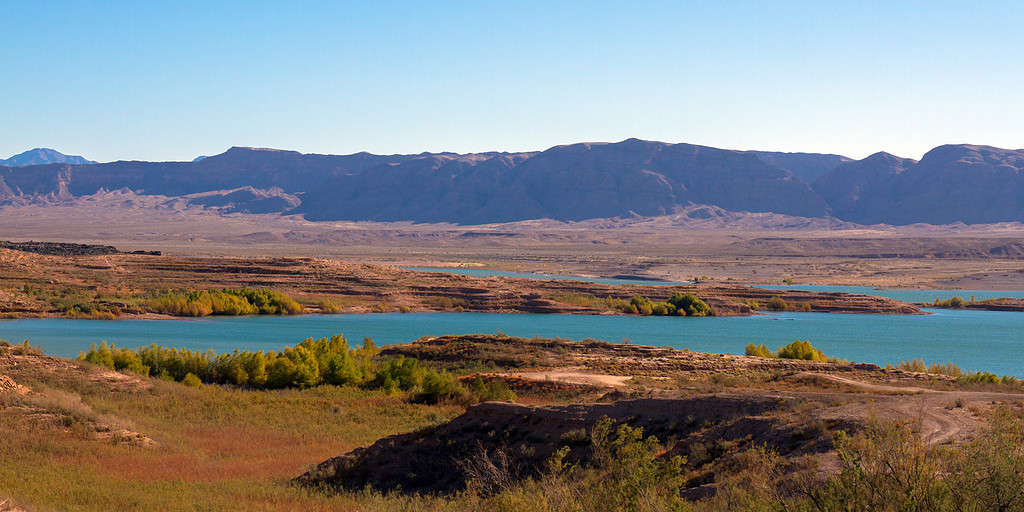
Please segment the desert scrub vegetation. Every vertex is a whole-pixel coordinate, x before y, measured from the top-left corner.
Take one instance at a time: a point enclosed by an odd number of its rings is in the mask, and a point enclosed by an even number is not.
[[[1001,376],[985,371],[977,371],[965,372],[958,366],[952,363],[933,363],[929,364],[919,359],[898,362],[896,368],[905,371],[951,377],[958,383],[972,388],[976,385],[994,385],[998,388],[1020,388],[1024,383],[1016,377],[1007,375]]]
[[[214,315],[291,315],[303,313],[303,307],[295,300],[283,293],[265,289],[216,289],[181,292],[168,292],[144,301],[145,307],[151,312],[177,316],[187,316],[198,317]]]
[[[763,344],[758,345],[752,344],[748,344],[745,349],[745,355],[761,357],[790,359],[821,362],[828,362],[830,359],[820,350],[812,346],[809,340],[797,340],[787,345],[780,347],[777,352],[772,352]]]
[[[900,361],[895,367],[901,370],[911,372],[932,374],[937,375],[943,375],[956,378],[962,377],[964,373],[959,366],[948,362],[943,364],[939,363],[928,364],[923,359],[915,359]]]
[[[620,311],[629,306],[631,301],[610,296],[602,298],[591,295],[581,294],[565,294],[563,295],[555,295],[551,297],[552,300],[567,304],[613,311]]]
[[[853,436],[840,435],[835,439],[841,465],[840,473],[820,486],[806,480],[797,490],[804,495],[806,509],[825,511],[854,510],[877,511],[1020,511],[1024,509],[1024,425],[1019,414],[1005,408],[994,411],[989,419],[989,427],[974,440],[961,446],[930,446],[913,425],[874,422],[865,431]]]
[[[648,298],[640,295],[634,296],[628,300],[611,297],[600,298],[588,295],[555,295],[552,299],[563,303],[613,311],[619,311],[623,313],[646,316],[713,316],[714,312],[705,302],[694,295],[675,292],[668,300],[655,302]]]
[[[25,295],[47,305],[51,311],[61,313],[68,318],[83,319],[111,320],[119,317],[127,309],[131,309],[125,298],[117,295],[107,295],[94,291],[69,287],[57,288],[49,288],[25,283],[20,291]]]
[[[461,311],[470,306],[469,302],[462,298],[457,298],[437,296],[424,298],[422,302],[424,305],[447,311],[450,310]]]
[[[958,296],[955,296],[951,298],[943,301],[937,298],[934,300],[933,305],[938,307],[961,308],[965,305],[965,301]]]
[[[242,351],[220,354],[152,345],[135,349],[126,349],[102,343],[81,354],[79,360],[117,370],[179,382],[192,387],[208,384],[232,385],[255,389],[307,388],[321,385],[356,386],[366,389],[381,390],[389,394],[406,393],[415,401],[425,403],[447,401],[514,400],[514,394],[501,384],[484,384],[467,387],[455,376],[444,370],[426,368],[416,359],[400,356],[382,361],[378,358],[379,350],[370,338],[365,338],[361,346],[351,349],[345,336],[337,335],[329,338],[307,339],[296,346],[277,351]]]
[[[789,309],[789,304],[785,300],[780,297],[772,297],[768,300],[767,305],[768,309],[775,311],[785,311]]]
[[[0,347],[11,347],[11,353],[15,355],[41,355],[43,354],[42,350],[31,345],[28,339],[23,340],[23,342],[15,345],[5,340],[0,339]]]

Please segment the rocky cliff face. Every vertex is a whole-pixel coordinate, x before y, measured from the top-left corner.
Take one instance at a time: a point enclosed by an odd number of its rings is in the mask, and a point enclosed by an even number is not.
[[[893,179],[915,163],[914,160],[901,158],[884,152],[880,152],[858,161],[852,161],[841,164],[815,181],[813,187],[830,206],[832,215],[844,219],[875,219],[888,216],[887,202],[891,199]],[[869,220],[868,223],[885,222],[881,220]]]
[[[930,223],[1024,221],[1024,150],[1007,150],[984,146],[952,145],[935,148],[919,162],[880,152],[857,162],[835,155],[741,151],[631,139],[617,143],[588,143],[557,146],[542,152],[510,153],[387,155],[319,155],[266,149],[232,148],[225,153],[191,162],[118,162],[89,165],[57,164],[0,168],[0,203],[29,198],[57,200],[126,188],[138,193],[182,196],[243,189],[273,192],[274,199],[234,196],[227,199],[197,199],[192,202],[221,206],[232,203],[236,211],[301,213],[311,220],[360,220],[438,222],[473,224],[545,218],[564,220],[675,214],[695,205],[713,205],[729,211],[767,212],[813,218],[830,216],[858,223]],[[251,208],[237,206],[259,200]]]
[[[767,164],[751,154],[685,144],[669,144],[632,139],[614,144],[578,144],[555,147],[537,154],[477,155],[454,156],[434,155],[370,169],[361,173],[334,175],[320,189],[307,192],[299,209],[312,219],[366,218],[376,220],[456,221],[462,223],[496,222],[540,218],[574,220],[632,215],[651,216],[671,213],[690,204],[714,204],[730,210],[767,211],[812,217],[823,215],[827,207],[814,191],[790,172]]]
[[[805,153],[771,152],[767,151],[746,151],[755,155],[762,160],[771,165],[788,170],[801,179],[808,183],[812,183],[821,176],[831,171],[841,164],[854,160],[841,155],[831,154]]]
[[[813,188],[830,204],[833,215],[842,219],[865,224],[877,223],[906,224],[921,222],[934,224],[1024,221],[1024,150],[1011,150],[975,145],[944,145],[931,150],[918,162],[880,152],[860,161],[842,164],[816,181]]]

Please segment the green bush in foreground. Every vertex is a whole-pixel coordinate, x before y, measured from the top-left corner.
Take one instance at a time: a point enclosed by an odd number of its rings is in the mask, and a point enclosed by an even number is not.
[[[291,315],[303,313],[303,307],[297,302],[286,294],[265,289],[222,289],[218,290],[202,290],[186,292],[170,292],[148,300],[145,305],[152,312],[177,316],[194,316],[227,315],[231,316],[265,314]]]
[[[821,362],[826,362],[829,360],[822,351],[812,346],[808,340],[797,340],[789,344],[779,348],[777,352],[770,351],[764,344],[758,345],[752,344],[748,344],[745,349],[745,355],[750,356],[791,359]]]
[[[137,349],[122,349],[104,342],[79,355],[79,360],[118,370],[175,381],[194,386],[203,383],[236,385],[254,389],[305,388],[321,385],[353,385],[371,389],[382,389],[388,392],[409,392],[416,402],[431,403],[452,400],[511,400],[516,397],[503,382],[475,383],[468,389],[452,374],[423,367],[418,360],[401,356],[381,362],[374,358],[380,351],[369,337],[359,348],[349,348],[346,337],[338,335],[330,338],[307,339],[295,347],[288,347],[280,351],[255,352],[238,350],[224,354],[163,347],[155,344]]]

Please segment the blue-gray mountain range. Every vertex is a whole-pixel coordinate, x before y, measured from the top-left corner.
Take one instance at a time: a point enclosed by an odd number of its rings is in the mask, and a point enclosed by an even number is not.
[[[475,224],[545,218],[564,220],[671,214],[691,204],[708,204],[735,211],[768,212],[807,217],[832,217],[863,224],[978,223],[1024,221],[1024,151],[963,144],[938,146],[916,161],[879,152],[860,161],[830,154],[735,151],[702,146],[630,139],[615,143],[585,143],[557,146],[541,152],[429,153],[410,155],[324,155],[239,147],[193,162],[157,162],[123,161],[99,164],[63,163],[0,168],[0,202],[13,203],[30,198],[67,199],[126,187],[138,193],[177,196],[231,190],[229,199],[219,200],[207,194],[204,203],[231,201],[235,211],[245,211],[248,196],[261,205],[254,212],[278,211],[302,215],[311,220],[354,220],[444,222]],[[277,193],[288,200],[268,201]]]
[[[82,164],[95,164],[97,162],[86,159],[80,156],[70,155],[65,155],[55,150],[47,148],[35,148],[13,156],[6,160],[0,159],[0,166],[6,166],[10,167],[48,164],[55,163]]]

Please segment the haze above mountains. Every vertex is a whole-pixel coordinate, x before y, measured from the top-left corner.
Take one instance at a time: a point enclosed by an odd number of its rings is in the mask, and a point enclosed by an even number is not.
[[[730,211],[767,212],[811,218],[830,217],[861,224],[964,223],[970,224],[1024,221],[1024,151],[973,145],[944,145],[927,152],[919,162],[880,152],[859,161],[831,154],[740,151],[630,139],[616,143],[585,143],[557,146],[541,152],[456,154],[452,153],[319,155],[289,151],[235,147],[222,154],[186,162],[123,161],[99,164],[46,149],[35,149],[1,162],[0,173],[0,204],[59,202],[111,190],[130,189],[136,193],[185,198],[190,203],[232,212],[303,214],[309,220],[354,220],[440,222],[475,224],[547,218],[566,221],[633,216],[653,217],[693,210],[692,205],[712,205]]]

